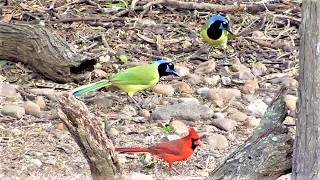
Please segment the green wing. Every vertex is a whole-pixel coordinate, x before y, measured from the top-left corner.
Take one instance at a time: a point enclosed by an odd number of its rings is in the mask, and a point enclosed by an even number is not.
[[[159,76],[157,67],[156,67],[152,64],[146,64],[148,65],[138,66],[134,67],[123,71],[121,71],[109,79],[112,84],[127,85],[148,85],[152,82],[156,80],[156,79],[159,80]]]
[[[207,22],[201,27],[201,31],[206,30],[210,27],[210,23],[208,22]]]

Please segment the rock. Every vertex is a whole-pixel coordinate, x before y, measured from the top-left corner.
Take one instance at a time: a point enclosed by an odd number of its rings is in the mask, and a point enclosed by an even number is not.
[[[189,120],[193,121],[198,120],[211,118],[213,114],[213,111],[207,106],[203,105],[199,105],[198,103],[189,102],[187,103],[180,103],[156,108],[152,114],[153,119],[158,120],[166,120],[172,118],[185,120]]]
[[[183,122],[176,120],[173,121],[169,124],[174,128],[175,132],[176,133],[181,136],[181,135],[185,135],[188,134],[189,129]]]
[[[201,83],[202,80],[200,76],[196,74],[190,74],[185,77],[187,77],[187,81],[188,81],[190,85],[196,85],[200,83]]]
[[[262,116],[265,112],[268,106],[268,105],[264,103],[262,99],[257,99],[250,102],[251,103],[247,106],[247,110],[253,115],[258,117]]]
[[[218,130],[219,129],[212,125],[205,125],[203,129],[204,129],[205,132],[213,132]]]
[[[100,78],[107,78],[108,76],[108,72],[107,74],[104,70],[100,69],[95,69],[92,71],[95,77]]]
[[[53,101],[57,101],[57,95],[58,97],[64,93],[66,92],[58,92],[51,88],[34,88],[32,89],[27,89],[27,93],[28,92],[32,94],[39,95],[43,95],[47,97],[51,100]]]
[[[119,135],[119,131],[118,130],[114,128],[110,128],[109,130],[109,134],[113,137],[118,136]]]
[[[51,156],[49,156],[47,160],[44,161],[45,164],[54,165],[56,164],[57,160],[56,161],[55,157]]]
[[[205,80],[203,81],[210,85],[214,86],[215,85],[219,82],[220,78],[220,76],[218,75],[214,75],[210,77],[206,77],[202,80]]]
[[[222,82],[222,84],[227,85],[231,85],[231,78],[230,77],[222,76],[221,80]]]
[[[153,91],[159,94],[168,95],[173,95],[174,93],[174,88],[170,85],[162,84],[159,84],[155,85],[152,89]]]
[[[218,134],[214,133],[216,134],[213,134],[207,137],[206,139],[208,143],[210,150],[213,151],[216,149],[221,150],[223,150],[227,149],[229,144],[228,145],[228,141],[227,139],[224,135]]]
[[[247,94],[254,94],[255,93],[255,89],[252,85],[248,84],[244,84],[246,85],[242,86],[241,91],[242,93]]]
[[[35,98],[35,102],[41,109],[45,109],[46,105],[45,101],[44,100],[43,96],[38,96]]]
[[[221,107],[225,106],[224,105],[237,97],[238,97],[242,94],[241,93],[238,89],[220,89],[214,88],[216,89],[210,89],[207,93],[207,98],[217,105]]]
[[[239,78],[241,80],[252,80],[254,79],[254,75],[250,72],[252,71],[241,71],[237,72],[235,75],[234,73],[234,77]]]
[[[108,55],[103,55],[105,56],[100,56],[99,59],[99,63],[106,63],[110,61],[111,57]]]
[[[59,123],[56,125],[56,129],[62,130],[66,129],[65,128],[63,123]]]
[[[179,102],[180,102],[184,103],[183,102],[188,103],[192,102],[191,103],[193,102],[196,103],[200,103],[198,99],[196,98],[179,98]]]
[[[263,63],[259,62],[253,65],[251,70],[252,74],[256,76],[260,76],[265,74],[267,70],[267,68]]]
[[[170,135],[166,135],[168,136],[162,138],[161,141],[162,142],[170,141],[182,138],[178,135],[174,134]]]
[[[38,159],[31,159],[30,162],[31,163],[37,166],[37,167],[41,167],[42,166],[42,162]]]
[[[203,88],[199,88],[197,91],[198,94],[202,97],[208,96],[207,95],[207,94],[209,90],[209,88],[207,87],[201,87]]]
[[[129,105],[126,105],[122,108],[121,113],[122,115],[123,113],[124,118],[131,118],[136,115],[137,115],[137,111],[136,110],[133,106]]]
[[[224,119],[225,118],[224,114],[220,112],[217,112],[213,114],[212,118],[215,119]]]
[[[146,117],[150,117],[150,112],[148,110],[144,109],[140,109],[138,114],[140,115],[138,116]]]
[[[14,128],[14,129],[11,130],[11,132],[14,136],[18,136],[22,135],[23,132],[19,129]]]
[[[215,126],[223,130],[228,131],[232,131],[235,127],[237,124],[238,123],[234,120],[225,118],[226,119],[213,119],[211,123],[210,124]]]
[[[277,180],[291,180],[292,178],[292,174],[290,173],[288,174],[286,174],[281,176],[276,179]]]
[[[229,118],[234,120],[238,122],[242,122],[246,121],[248,117],[245,113],[239,111],[237,112],[236,112],[232,114],[229,115]]]
[[[250,69],[244,65],[242,64],[233,64],[230,69],[234,72],[245,71],[250,71]]]
[[[258,119],[254,117],[250,117],[252,118],[249,118],[245,121],[243,125],[247,127],[257,127],[260,123],[261,119]]]
[[[178,75],[179,73],[179,76],[183,77],[189,75],[190,73],[189,69],[187,67],[183,66],[175,65],[175,69],[177,73]]]
[[[97,109],[104,111],[109,111],[110,108],[113,107],[114,100],[103,97],[96,97],[98,98],[94,98],[92,102],[95,106],[96,104]]]
[[[137,172],[134,172],[132,173],[125,178],[127,180],[153,180],[155,179],[151,176],[153,175],[148,175]]]
[[[31,101],[26,101],[24,104],[25,112],[30,115],[37,116],[35,117],[40,117],[41,113],[41,110],[39,106],[37,106],[39,105]]]
[[[183,46],[182,44],[183,49],[189,49],[193,44],[189,41],[186,40],[183,42]]]
[[[18,119],[22,118],[25,113],[25,109],[24,108],[14,104],[7,104],[6,106],[5,104],[1,110],[1,113],[5,115],[7,115]]]
[[[290,95],[286,95],[284,98],[284,99],[286,103],[287,108],[291,111],[295,111],[296,107],[296,105],[298,98],[296,96]]]
[[[245,84],[241,89],[241,93],[242,92],[245,94],[254,94],[256,89],[260,88],[259,87],[257,82],[253,80],[247,80]]]
[[[286,125],[293,125],[291,126],[295,125],[295,121],[292,117],[288,116],[287,116],[284,121],[283,123]]]
[[[236,139],[236,138],[232,133],[228,133],[227,138],[227,139],[231,141],[235,141]]]
[[[172,86],[179,92],[182,93],[182,92],[189,93],[191,92],[191,88],[188,84],[184,82],[179,82],[181,83],[177,83]]]
[[[44,153],[40,152],[36,152],[38,151],[34,152],[31,154],[37,157],[40,157],[44,155]]]
[[[17,93],[16,88],[11,84],[3,82],[0,82],[0,97],[11,98],[11,101],[14,101],[22,99],[21,95]]]
[[[298,81],[295,79],[289,78],[287,78],[283,80],[282,83],[283,85],[289,88],[290,88],[294,89],[298,87]]]
[[[198,74],[209,74],[213,72],[214,70],[215,72],[216,64],[215,60],[210,60],[208,61],[202,62],[195,70],[194,72]]]

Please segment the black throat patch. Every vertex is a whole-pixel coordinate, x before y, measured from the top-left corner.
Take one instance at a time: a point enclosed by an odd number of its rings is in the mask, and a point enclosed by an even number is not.
[[[192,147],[191,147],[194,151],[198,145],[197,145],[194,143],[200,139],[193,139],[192,137],[191,141],[192,139]]]
[[[207,30],[207,34],[210,39],[216,40],[220,38],[222,34],[222,30],[218,28],[220,27],[220,25],[224,22],[216,20],[215,22],[211,24],[209,28]]]

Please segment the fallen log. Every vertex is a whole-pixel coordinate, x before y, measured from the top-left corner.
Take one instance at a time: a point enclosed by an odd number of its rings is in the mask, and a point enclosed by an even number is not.
[[[112,180],[121,179],[121,170],[112,141],[108,138],[106,134],[102,129],[98,120],[97,117],[90,113],[84,104],[84,103],[78,100],[70,94],[63,94],[58,100],[60,104],[61,111],[59,113],[60,118],[69,131],[73,138],[76,142],[80,148],[90,167],[92,179],[95,180]]]
[[[21,62],[25,64],[34,71],[39,73],[56,82],[64,83],[69,82],[78,81],[85,79],[85,75],[80,73],[85,70],[92,71],[96,61],[76,52],[76,51],[71,48],[65,40],[55,34],[48,28],[40,25],[22,24],[9,24],[0,22],[0,59],[4,59],[10,61]]]

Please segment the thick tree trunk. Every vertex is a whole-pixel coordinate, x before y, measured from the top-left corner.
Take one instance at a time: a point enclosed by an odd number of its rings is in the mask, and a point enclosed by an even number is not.
[[[69,94],[63,94],[63,96],[58,98],[60,103],[62,112],[59,113],[60,117],[74,139],[79,146],[90,167],[92,179],[95,180],[112,180],[121,179],[121,171],[113,144],[101,127],[98,119],[88,111],[85,105],[74,97]]]
[[[65,83],[84,79],[84,74],[76,74],[85,67],[92,71],[95,61],[89,60],[84,56],[77,53],[60,37],[55,34],[47,28],[40,25],[18,24],[9,24],[0,22],[0,59],[12,61],[22,62],[27,65],[33,70],[42,74],[53,81]]]
[[[302,20],[300,32],[300,48],[299,91],[297,107],[297,121],[296,125],[297,127],[292,174],[294,180],[299,180],[320,179],[320,0],[304,0],[302,4]]]
[[[270,105],[262,118],[260,125],[255,130],[251,137],[225,160],[222,165],[216,168],[210,175],[209,180],[236,180],[234,179],[249,180],[274,179],[291,171],[293,143],[291,136],[287,134],[287,128],[282,124],[287,114],[287,110],[286,105],[283,99],[284,90],[282,89],[279,93],[275,101]]]

